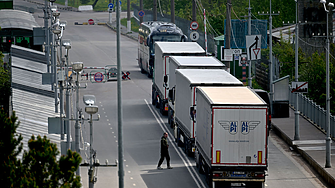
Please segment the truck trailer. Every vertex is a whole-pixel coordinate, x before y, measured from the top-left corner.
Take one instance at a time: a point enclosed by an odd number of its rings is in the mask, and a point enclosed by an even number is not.
[[[152,104],[161,109],[159,110],[163,115],[167,115],[168,109],[168,97],[169,83],[164,80],[166,75],[169,75],[169,56],[206,56],[205,51],[198,43],[194,42],[155,42],[155,55],[154,70],[154,74],[152,82]]]
[[[197,123],[195,120],[196,115],[192,114],[196,112],[197,108],[196,105],[197,101],[196,96],[196,88],[200,86],[207,87],[211,87],[215,86],[219,87],[236,86],[243,86],[243,83],[226,71],[221,69],[178,69],[175,71],[176,77],[175,102],[175,134],[176,140],[179,146],[185,147],[185,154],[192,156],[195,150],[195,145],[196,129]]]
[[[213,188],[222,187],[234,187],[257,188],[264,187],[266,173],[268,165],[267,156],[268,158],[267,115],[268,108],[266,102],[248,87],[198,87],[196,95],[197,99],[197,115],[196,119],[197,123],[196,130],[196,164],[199,169],[200,173],[205,173],[207,183]]]
[[[165,79],[169,82],[168,103],[168,122],[173,128],[174,122],[174,102],[175,91],[176,81],[175,70],[178,69],[226,69],[225,65],[214,57],[209,57],[189,56],[171,56],[169,59],[169,75],[166,76],[169,78]]]

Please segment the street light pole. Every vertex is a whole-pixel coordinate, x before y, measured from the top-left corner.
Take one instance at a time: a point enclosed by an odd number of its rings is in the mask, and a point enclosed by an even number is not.
[[[327,12],[326,25],[327,26],[326,29],[327,29],[326,34],[327,36],[326,41],[327,45],[326,54],[326,124],[327,130],[326,145],[326,161],[325,168],[330,168],[331,166],[331,147],[330,128],[330,92],[329,73],[330,75],[329,68],[329,48],[330,50],[329,43],[329,39],[328,20],[329,14],[334,6],[334,4],[330,2],[328,4],[329,10],[327,10],[325,4],[326,4],[326,0],[320,0],[320,3],[322,3],[326,12]]]
[[[93,124],[92,126],[93,122],[93,114],[90,114],[90,168],[88,173],[89,175],[89,188],[93,188],[94,187],[94,183],[93,168]]]
[[[272,12],[271,0],[270,1],[270,6],[269,23],[269,46],[270,44],[269,50],[270,66],[270,104],[271,112],[272,114],[274,110],[273,109],[273,93],[274,95],[273,90],[273,71],[272,54],[272,14],[271,16]]]
[[[296,4],[296,17],[295,34],[295,54],[295,81],[298,82],[298,47],[298,12],[298,0],[295,0]],[[296,101],[295,108],[295,133],[294,140],[298,140],[300,139],[299,128],[299,116],[300,112],[298,110],[298,92],[296,92],[295,95],[296,98],[295,103]]]
[[[249,0],[248,15],[248,34],[250,37],[251,33],[251,13],[250,0]],[[252,64],[250,59],[248,59],[249,68],[248,71],[248,79],[249,87],[252,87],[252,83],[251,72],[251,66],[252,68],[251,64]],[[235,72],[235,67],[234,70]]]

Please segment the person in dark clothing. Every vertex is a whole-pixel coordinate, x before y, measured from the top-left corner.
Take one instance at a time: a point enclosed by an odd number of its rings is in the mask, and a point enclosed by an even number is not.
[[[172,167],[170,165],[170,158],[168,149],[169,145],[167,140],[168,134],[169,133],[165,132],[162,137],[161,140],[161,155],[160,159],[158,163],[157,169],[162,169],[161,166],[161,165],[164,160],[165,157],[167,162],[167,167],[168,169],[172,169]]]

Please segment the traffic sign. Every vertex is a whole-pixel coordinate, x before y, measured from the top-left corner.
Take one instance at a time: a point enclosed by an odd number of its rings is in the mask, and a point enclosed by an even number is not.
[[[193,30],[197,30],[199,26],[198,22],[194,21],[192,23],[191,21],[190,28]]]
[[[308,93],[308,82],[292,82],[292,89],[291,93]]]
[[[221,45],[221,61],[233,61],[233,54],[242,54],[242,49],[224,49],[223,45],[222,47]]]
[[[109,3],[108,6],[109,9],[113,9],[114,5],[113,3]]]
[[[243,53],[245,54],[241,54],[240,57],[239,62],[239,66],[248,66],[247,59],[248,61],[247,57],[247,54]]]
[[[247,35],[246,38],[246,43],[248,59],[250,60],[254,60],[261,59],[261,35]]]
[[[143,17],[145,14],[146,13],[142,10],[141,9],[138,13],[139,17]]]
[[[94,80],[99,83],[103,81],[104,79],[104,74],[100,72],[98,72],[94,74]]]
[[[193,41],[197,41],[199,38],[199,33],[196,31],[192,31],[190,34],[190,39]]]
[[[93,19],[89,19],[88,22],[89,25],[94,25],[94,20]]]

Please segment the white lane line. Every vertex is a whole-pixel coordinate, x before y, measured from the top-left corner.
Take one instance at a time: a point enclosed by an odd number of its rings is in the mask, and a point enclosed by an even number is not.
[[[170,137],[168,137],[170,143],[172,143],[172,145],[179,156],[182,160],[184,164],[187,168],[190,174],[194,180],[198,187],[202,187],[206,188],[206,187],[203,183],[198,175],[193,168],[193,166],[192,164],[183,152],[181,152],[181,149],[176,147],[174,142],[172,141]],[[144,99],[145,102],[154,116],[156,120],[159,124],[163,131],[169,132],[170,135],[172,135],[170,131],[165,128],[163,119],[153,110],[151,104],[150,106],[146,99]],[[200,181],[200,185],[199,183]]]

